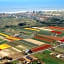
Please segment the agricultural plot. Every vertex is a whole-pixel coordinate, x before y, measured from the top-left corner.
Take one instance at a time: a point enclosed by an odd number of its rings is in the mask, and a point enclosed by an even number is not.
[[[26,48],[30,48],[38,46],[38,45],[32,43],[24,40],[22,40],[21,43],[22,44],[26,46],[28,47]]]
[[[38,36],[36,36],[33,38],[42,42],[44,42],[49,44],[53,43],[51,44],[55,44],[52,42],[54,42],[56,41],[50,38]]]
[[[15,47],[19,49],[22,50],[20,49],[25,50],[26,48],[28,48],[22,45],[18,45]]]
[[[61,60],[57,58],[50,56],[49,53],[51,53],[51,52],[47,50],[47,51],[42,52],[44,53],[38,53],[33,55],[38,58],[42,61],[46,63],[44,64],[64,64],[64,61]]]
[[[43,40],[42,40],[34,38],[32,39],[42,42],[49,44],[51,43]]]
[[[32,32],[34,31],[32,30],[28,30],[24,28],[23,27],[21,31]]]
[[[49,42],[53,42],[54,44],[55,41],[59,41],[63,39],[63,37],[58,37],[45,35],[37,35],[33,38],[37,39]]]
[[[7,41],[2,39],[0,39],[0,45],[6,43],[7,43]]]
[[[53,31],[54,30],[59,32],[60,30],[62,33],[57,35],[57,36],[62,37],[64,36],[64,31],[63,31],[60,29],[56,30],[58,29],[53,29],[46,27],[42,27],[39,32],[39,34],[49,35],[50,36],[54,34],[50,31]],[[43,28],[45,29],[42,29]]]
[[[35,36],[34,38],[42,40],[49,42],[53,42],[55,40],[53,40],[46,38],[38,36]]]
[[[14,59],[19,58],[21,56],[23,56],[23,54],[15,49],[11,47],[12,48],[5,49],[1,51],[0,52],[0,57],[2,57],[6,56],[10,57]]]
[[[24,28],[27,30],[37,31],[41,31],[39,29],[33,28]]]
[[[16,42],[17,43],[13,42],[7,42],[7,44],[21,51],[25,48],[20,47],[22,48],[19,47],[19,45],[22,46],[22,45]]]
[[[1,50],[6,49],[12,47],[10,45],[6,44],[1,44],[0,47]]]
[[[9,45],[21,51],[28,49],[29,49],[36,46],[36,45],[30,43],[23,40],[20,40],[20,41],[8,42],[6,43]]]
[[[64,31],[61,32],[63,33],[57,36],[62,37],[64,36]]]
[[[23,39],[26,41],[37,45],[42,45],[46,43],[42,42],[32,39]]]
[[[64,48],[64,44],[62,47],[58,47],[54,49],[58,52],[59,52],[63,53],[64,51],[64,50],[63,46]]]
[[[5,49],[1,51],[0,52],[0,56],[5,57],[3,56],[8,56],[8,55],[16,53],[17,51],[14,50],[10,48],[6,49]],[[11,53],[10,54],[10,52],[11,52]],[[4,53],[5,53],[5,54],[4,55]]]
[[[31,27],[34,28],[46,31],[53,31],[47,27]]]
[[[52,47],[50,44],[46,44],[39,46],[31,49],[32,52],[36,52],[48,49]]]
[[[6,34],[2,33],[0,33],[0,35],[1,35],[6,38],[3,39],[6,39],[12,42],[13,41],[18,40],[22,40],[22,38],[10,36]]]
[[[48,28],[53,29],[64,31],[64,27],[53,26],[49,26]]]
[[[23,51],[26,51],[28,49],[32,51],[33,53],[38,52],[37,53],[33,55],[42,61],[46,64],[61,64],[59,63],[63,64],[64,62],[64,61],[58,59],[49,55],[51,52],[52,51],[48,50],[45,49],[51,48],[51,44],[52,46],[55,42],[56,44],[56,40],[57,41],[64,38],[64,37],[62,37],[64,34],[63,32],[61,35],[56,36],[56,37],[52,35],[51,30],[53,29],[49,29],[46,27],[41,27],[37,28],[22,28],[21,30],[19,29],[15,29],[19,31],[18,34],[20,34],[21,39],[17,37],[13,37],[11,34],[10,36],[6,34],[0,33],[0,35],[4,36],[6,38],[0,37],[1,38],[3,39],[0,39],[0,43],[3,43],[0,45],[0,49],[2,49],[0,55],[1,56],[5,57],[3,56],[9,56],[15,59],[16,58],[21,57],[19,56],[23,56]],[[64,50],[60,48],[59,49],[57,46],[56,51],[62,50],[59,52],[64,52]],[[44,52],[43,53],[39,53],[38,51],[42,51],[45,50]],[[12,41],[6,41],[6,39],[10,40]],[[14,34],[15,36],[15,33]],[[30,38],[31,37],[33,38]],[[45,45],[46,44],[48,45]]]
[[[40,34],[49,35],[53,34],[49,31],[41,30],[37,33]]]

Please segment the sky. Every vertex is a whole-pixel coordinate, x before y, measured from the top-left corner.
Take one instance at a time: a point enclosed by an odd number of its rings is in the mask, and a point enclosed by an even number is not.
[[[31,10],[37,10],[50,9],[63,9],[64,7],[64,0],[0,0],[0,12],[5,12],[9,11],[7,12],[16,11],[23,11],[21,10],[25,11],[28,10],[26,11]]]

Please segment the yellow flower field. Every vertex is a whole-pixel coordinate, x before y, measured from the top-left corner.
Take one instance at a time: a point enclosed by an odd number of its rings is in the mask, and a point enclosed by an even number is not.
[[[6,37],[6,38],[14,40],[20,40],[20,39],[15,37],[10,36]]]
[[[31,28],[24,28],[24,29],[36,31],[41,31],[39,29]]]
[[[1,33],[0,34],[1,35],[9,39],[14,40],[22,40],[19,38],[14,37]]]
[[[0,49],[4,50],[2,49],[4,49],[12,47],[11,46],[7,44],[2,44],[0,45]]]
[[[1,33],[0,34],[1,35],[7,37],[8,37],[8,35]]]

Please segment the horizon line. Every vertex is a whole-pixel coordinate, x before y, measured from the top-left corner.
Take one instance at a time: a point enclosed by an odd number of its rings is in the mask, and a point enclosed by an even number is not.
[[[39,11],[64,11],[64,7],[63,9],[49,9],[37,10],[27,10],[15,11],[9,11],[5,12],[7,11],[4,12],[0,12],[1,13],[11,13],[9,14],[16,13],[21,13],[28,12]]]

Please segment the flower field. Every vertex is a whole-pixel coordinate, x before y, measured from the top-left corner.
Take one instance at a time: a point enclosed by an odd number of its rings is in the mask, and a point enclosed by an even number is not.
[[[53,47],[49,44],[44,44],[44,45],[36,47],[31,49],[32,52],[36,52],[47,49]]]

